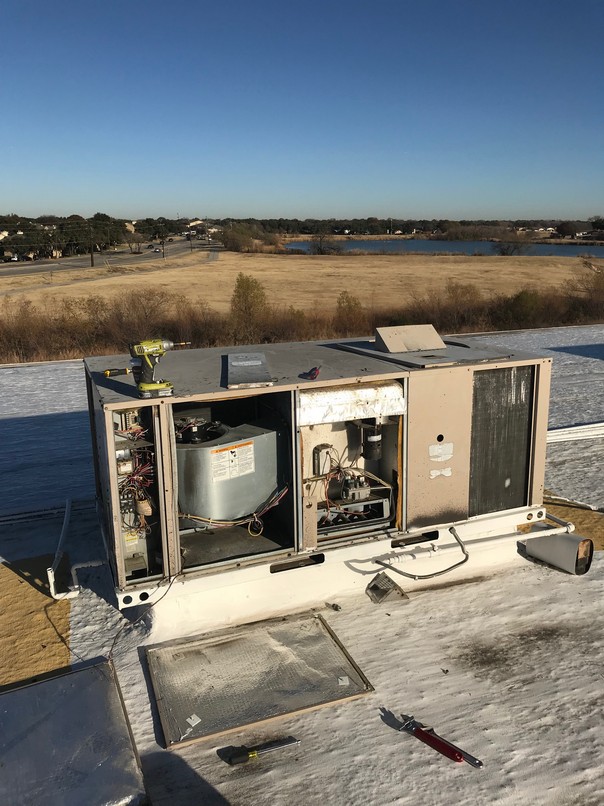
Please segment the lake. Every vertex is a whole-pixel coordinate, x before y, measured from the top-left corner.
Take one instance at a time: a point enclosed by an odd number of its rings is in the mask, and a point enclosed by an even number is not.
[[[490,255],[497,254],[498,244],[487,241],[459,241],[412,239],[394,239],[392,240],[350,240],[336,241],[343,251],[360,250],[366,252],[406,253],[411,252],[426,254],[448,253],[464,255],[473,255],[477,254]],[[572,257],[588,255],[595,257],[604,257],[604,246],[593,244],[556,244],[541,243],[527,245],[521,254],[532,256],[559,256]],[[287,243],[287,248],[309,251],[311,243],[308,239]]]

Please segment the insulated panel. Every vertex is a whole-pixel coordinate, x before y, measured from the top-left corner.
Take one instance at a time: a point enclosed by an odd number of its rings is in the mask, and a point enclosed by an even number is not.
[[[15,806],[41,804],[48,806],[105,806],[109,804],[142,804],[147,802],[141,772],[113,667],[109,662],[96,665],[0,694],[0,803]]]
[[[527,504],[529,478],[534,379],[534,366],[519,366],[477,371],[474,375],[470,469],[470,516],[521,507]]]
[[[298,425],[303,426],[344,422],[358,419],[382,417],[405,414],[406,406],[402,385],[394,380],[393,382],[376,382],[372,384],[359,384],[352,387],[333,387],[325,389],[301,390],[299,400]]]

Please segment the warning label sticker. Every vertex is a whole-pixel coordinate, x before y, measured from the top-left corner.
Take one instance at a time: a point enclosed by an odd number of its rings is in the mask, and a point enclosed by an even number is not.
[[[211,452],[211,463],[212,481],[221,481],[236,478],[244,475],[253,473],[255,469],[254,444],[253,441],[247,442],[216,449]]]

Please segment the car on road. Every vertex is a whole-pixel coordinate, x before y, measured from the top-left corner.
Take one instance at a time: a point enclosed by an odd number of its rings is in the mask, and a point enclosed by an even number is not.
[[[161,252],[160,248],[154,248],[154,250],[152,250],[156,253],[160,253]]]

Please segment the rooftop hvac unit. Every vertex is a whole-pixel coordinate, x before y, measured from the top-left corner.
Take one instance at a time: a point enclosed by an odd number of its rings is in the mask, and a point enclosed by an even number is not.
[[[439,337],[429,325],[418,329],[379,329],[376,338],[169,352],[164,358],[162,373],[173,384],[174,395],[160,399],[139,399],[133,380],[104,376],[104,368],[129,365],[129,356],[85,360],[99,500],[120,606],[151,599],[177,576],[209,597],[209,612],[226,617],[237,596],[218,607],[209,592],[244,579],[252,586],[244,598],[249,608],[273,590],[273,599],[310,596],[309,584],[329,586],[366,583],[364,575],[394,552],[397,560],[421,562],[433,553],[461,552],[453,531],[472,555],[472,544],[514,546],[522,531],[538,522],[550,531],[542,499],[551,359],[486,345],[473,338]],[[305,584],[284,584],[282,572],[304,570]],[[219,587],[207,580],[222,574]]]

